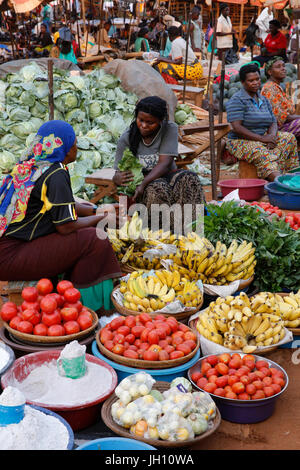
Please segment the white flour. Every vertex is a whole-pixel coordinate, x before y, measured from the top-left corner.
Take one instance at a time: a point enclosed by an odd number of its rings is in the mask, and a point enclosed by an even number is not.
[[[24,393],[26,400],[47,405],[64,405],[68,406],[81,405],[95,400],[106,393],[110,389],[112,382],[112,377],[108,369],[97,364],[87,361],[87,367],[85,375],[77,379],[70,378],[59,375],[57,368],[56,360],[54,360],[35,368],[22,382],[18,382],[15,378],[11,385],[17,388]]]
[[[9,360],[9,354],[0,344],[0,370],[4,368],[8,362]]]
[[[0,404],[4,406],[17,406],[24,405],[26,401],[24,394],[19,390],[16,388],[9,386],[7,388],[6,387],[0,397]]]
[[[82,356],[86,353],[86,347],[85,345],[81,345],[77,340],[74,340],[66,345],[62,351],[59,358],[70,359],[76,358]]]
[[[12,424],[2,428],[0,428],[0,450],[66,450],[69,440],[69,436],[68,431],[65,425],[55,417],[46,414],[25,405],[25,415],[23,420],[17,424]]]

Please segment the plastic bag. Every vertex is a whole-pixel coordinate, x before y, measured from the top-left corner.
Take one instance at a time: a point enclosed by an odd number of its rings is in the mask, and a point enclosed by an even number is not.
[[[191,407],[193,402],[193,397],[191,393],[180,392],[177,387],[173,387],[163,393],[164,400],[161,404],[163,413],[165,414],[171,411],[174,413],[184,417],[188,416]]]
[[[193,413],[200,414],[204,416],[208,421],[215,418],[216,414],[216,405],[215,403],[208,393],[202,392],[192,392],[192,400],[190,408],[188,410],[189,415]]]
[[[163,415],[158,421],[157,428],[159,437],[164,440],[173,441],[185,441],[194,438],[194,433],[192,427],[187,420],[183,417],[171,411]]]
[[[125,406],[132,401],[142,396],[149,394],[155,381],[149,373],[142,371],[124,378],[116,388],[115,393],[117,396]]]

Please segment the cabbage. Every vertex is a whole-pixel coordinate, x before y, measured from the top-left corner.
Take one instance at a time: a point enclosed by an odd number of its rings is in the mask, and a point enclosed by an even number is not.
[[[21,104],[31,107],[34,106],[36,100],[34,95],[28,91],[24,90],[21,94],[19,98]]]
[[[40,118],[44,118],[48,110],[46,106],[44,106],[41,102],[37,101],[36,100],[34,104],[30,109],[30,113],[31,111],[32,116]]]
[[[14,154],[8,151],[4,150],[2,150],[0,154],[0,169],[8,173],[11,171],[17,160]]]
[[[102,110],[99,102],[95,101],[89,105],[89,115],[91,119],[94,119],[102,114]]]
[[[28,121],[31,117],[31,113],[25,109],[23,109],[19,107],[14,107],[16,108],[12,108],[9,112],[9,117],[11,121],[24,121],[24,122]]]
[[[182,125],[197,121],[197,118],[190,107],[189,108],[188,104],[183,103],[178,105],[177,105],[174,117],[175,121],[178,125]]]
[[[18,123],[14,124],[10,127],[13,134],[21,139],[25,140],[31,133],[36,133],[43,123],[43,121],[37,118],[32,117],[28,122],[26,122]]]
[[[143,181],[144,177],[142,170],[142,166],[139,161],[130,150],[129,148],[126,148],[123,153],[122,159],[120,161],[118,165],[119,170],[124,171],[130,171],[133,175],[133,179],[127,186],[119,188],[119,192],[126,195],[131,196],[133,195],[135,191],[137,186]]]
[[[34,88],[33,92],[37,98],[43,99],[44,98],[48,96],[49,92],[49,90],[48,83],[43,81],[35,81],[34,84]]]

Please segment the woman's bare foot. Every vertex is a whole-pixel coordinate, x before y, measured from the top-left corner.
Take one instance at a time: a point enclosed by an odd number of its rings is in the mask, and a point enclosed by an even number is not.
[[[266,178],[266,179],[271,182],[273,182],[274,181],[276,177],[280,176],[282,174],[279,172],[275,171],[271,173]]]

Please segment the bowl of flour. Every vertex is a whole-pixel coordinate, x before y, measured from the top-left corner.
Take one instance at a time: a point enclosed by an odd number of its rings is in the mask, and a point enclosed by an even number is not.
[[[57,361],[62,351],[47,350],[40,352],[32,353],[21,357],[15,361],[11,368],[1,377],[2,390],[9,386],[16,387],[24,394],[27,404],[43,407],[57,413],[66,420],[74,431],[86,428],[95,423],[100,417],[100,410],[102,402],[112,394],[117,384],[117,375],[113,368],[100,359],[86,353],[86,374],[82,377],[75,379],[59,375],[57,367]]]

